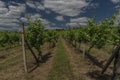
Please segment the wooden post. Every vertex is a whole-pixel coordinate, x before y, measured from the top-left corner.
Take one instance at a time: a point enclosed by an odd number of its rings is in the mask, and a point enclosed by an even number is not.
[[[115,57],[113,70],[113,75],[112,80],[120,80],[120,46],[119,44],[119,49],[118,49],[116,54]]]
[[[117,46],[113,51],[110,57],[107,62],[103,68],[102,72],[100,73],[102,74],[106,71],[109,66],[114,59],[116,55],[117,55],[120,49],[120,46]]]
[[[21,29],[22,41],[22,45],[23,55],[24,67],[25,72],[28,72],[27,67],[26,52],[25,47],[25,42],[24,29],[24,23],[21,23],[21,27],[20,25]]]

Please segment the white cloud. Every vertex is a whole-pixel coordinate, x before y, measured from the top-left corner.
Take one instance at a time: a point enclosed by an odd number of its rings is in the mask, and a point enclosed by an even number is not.
[[[32,1],[31,2],[29,1],[25,4],[26,3],[21,3],[13,1],[7,3],[5,3],[9,5],[7,6],[6,6],[4,1],[0,1],[0,29],[9,29],[7,30],[14,29],[18,29],[19,30],[18,26],[19,27],[20,20],[21,21],[25,23],[27,22],[27,18],[24,17],[27,17],[25,13],[26,13],[26,8],[28,7],[35,8],[35,10],[39,9],[44,10],[44,6],[43,8],[41,4],[36,1]],[[36,14],[28,13],[29,14],[31,15],[29,16],[31,20],[34,20],[41,17],[40,13],[34,13]],[[34,2],[36,3],[34,4],[33,2]],[[27,7],[26,5],[27,3]],[[21,16],[22,15],[24,16]]]
[[[19,20],[13,19],[3,19],[5,20],[1,19],[0,18],[0,23],[8,24],[9,23],[19,23]]]
[[[17,6],[10,5],[9,8],[10,11],[21,12],[25,12],[26,6],[25,8],[25,4]]]
[[[71,22],[66,24],[72,26],[77,27],[79,25],[84,25],[82,26],[87,25],[88,18],[86,17],[80,17],[82,18],[78,18],[72,19],[69,21]]]
[[[3,14],[7,13],[8,12],[8,8],[6,8],[6,6],[4,2],[0,1],[0,15]]]
[[[61,21],[62,21],[64,20],[63,16],[58,16],[57,15],[56,20]]]
[[[45,19],[40,18],[41,21],[45,28],[46,29],[58,29],[58,27],[55,27],[55,24],[50,22],[51,21],[49,21]]]
[[[120,11],[117,16],[115,21],[115,25],[118,25],[120,22]]]
[[[85,0],[45,0],[44,3],[45,8],[48,8],[54,11],[63,15],[70,16],[76,16],[85,11],[82,10],[82,9],[89,6],[90,4],[91,3]]]
[[[45,7],[40,4],[36,7],[41,10],[45,10]]]
[[[42,15],[35,13],[37,14],[31,15],[30,19],[33,21],[40,18],[41,16]]]
[[[48,21],[48,20],[40,18],[40,19],[42,23],[45,27],[45,28],[50,27],[51,23],[51,22]]]
[[[82,18],[71,19],[70,22],[79,22],[77,23],[82,22],[87,22],[87,19],[89,18],[85,17],[80,17]]]
[[[92,3],[89,5],[91,6],[87,8],[91,8],[92,7],[93,8],[97,8],[99,5],[99,3]]]
[[[5,7],[5,3],[1,1],[0,2],[0,7]]]
[[[16,29],[17,31],[19,29],[19,25],[16,23],[8,22],[6,23],[0,23],[0,29],[5,30],[10,30],[11,31]]]
[[[0,2],[0,29],[4,29],[2,28],[6,29],[10,29],[8,30],[13,29],[17,29],[19,25],[20,20],[19,19],[23,13],[24,13],[26,9],[25,4],[16,3],[13,1],[11,2],[12,4],[8,4],[8,8],[6,5],[5,7],[5,3],[1,1]],[[13,4],[17,4],[18,5],[11,5]]]
[[[29,7],[34,8],[40,10],[45,10],[44,6],[43,5],[42,6],[40,2],[36,1],[27,1],[26,3]]]
[[[0,6],[0,14],[4,14],[8,12],[8,9],[6,8],[1,8]]]
[[[19,26],[17,25],[19,24],[15,23],[7,22],[9,23],[4,24],[6,23],[0,23],[0,25],[5,25],[3,26],[9,27],[13,26],[14,27]]]
[[[82,22],[78,23],[74,23],[70,22],[72,23],[67,23],[66,26],[69,25],[73,27],[78,27],[79,25],[84,26],[88,24],[83,22],[82,24]]]
[[[26,2],[27,5],[32,8],[36,8],[35,4],[33,4],[33,1],[30,1]]]
[[[42,4],[41,1],[35,0],[36,1],[32,0],[27,0],[26,3],[22,3],[18,1],[17,2],[13,0],[10,2],[5,2],[0,0],[0,26],[3,30],[3,28],[14,29],[12,28],[17,29],[18,27],[16,26],[19,26],[19,22],[21,21],[25,22],[28,20],[24,17],[27,17],[27,15],[29,15],[28,18],[29,17],[33,20],[37,19],[36,18],[40,19],[45,26],[48,27],[53,26],[51,25],[55,26],[56,24],[51,22],[46,19],[42,19],[43,18],[45,17],[43,15],[41,19],[41,16],[42,15],[38,12],[41,10],[45,10],[42,12],[45,12],[47,14],[51,14],[52,11],[59,14],[59,17],[58,15],[54,15],[58,17],[54,18],[59,21],[63,21],[64,19],[63,15],[64,16],[69,16],[69,18],[74,17],[72,16],[76,16],[82,13],[87,9],[85,8],[91,7],[95,7],[95,5],[90,3],[92,2],[91,1],[85,0],[43,0]],[[78,19],[71,19],[70,22],[71,25],[80,24],[85,24],[85,18],[80,18]],[[28,7],[31,8],[36,11],[36,13],[28,12],[26,12],[31,10],[26,10]]]
[[[110,0],[114,3],[120,3],[120,0]]]
[[[27,18],[23,17],[21,17],[20,20],[21,21],[25,23],[26,21],[27,23]]]
[[[10,11],[5,15],[9,18],[20,18],[21,17],[21,13],[14,11]]]

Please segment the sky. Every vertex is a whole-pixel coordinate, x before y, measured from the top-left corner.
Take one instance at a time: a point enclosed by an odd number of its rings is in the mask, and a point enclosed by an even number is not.
[[[64,28],[68,25],[70,25],[74,27],[78,25],[87,25],[87,21],[88,19],[93,17],[96,16],[96,22],[98,22],[106,18],[110,18],[116,11],[120,5],[120,0],[0,0],[0,30],[8,30],[12,31],[19,30],[21,29],[19,27],[21,22],[24,22],[26,26],[27,21],[27,17],[28,17],[33,21],[36,19],[40,19],[44,26],[48,29],[60,28]],[[120,19],[120,15],[119,18],[117,19]]]

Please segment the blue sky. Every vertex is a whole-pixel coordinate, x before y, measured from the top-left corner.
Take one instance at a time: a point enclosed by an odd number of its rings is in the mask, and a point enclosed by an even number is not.
[[[117,6],[120,4],[120,0],[0,0],[0,30],[19,30],[19,26],[20,22],[21,21],[25,23],[26,23],[27,19],[25,18],[28,17],[32,20],[35,20],[36,18],[40,19],[47,29],[48,28],[62,28],[66,27],[66,25],[76,26],[79,25],[86,25],[87,23],[87,19],[92,17],[95,16],[96,16],[96,20],[97,22],[102,20],[105,18],[110,18],[116,11],[117,10],[116,7]]]

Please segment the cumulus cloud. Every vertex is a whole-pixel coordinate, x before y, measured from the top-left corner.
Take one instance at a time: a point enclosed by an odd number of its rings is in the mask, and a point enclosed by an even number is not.
[[[120,3],[120,0],[110,0],[114,3]]]
[[[4,27],[2,28],[1,29],[5,28],[3,29],[10,29],[8,30],[13,29],[14,29],[18,28],[20,20],[19,22],[19,18],[20,18],[22,14],[24,14],[26,7],[25,9],[25,4],[22,4],[16,3],[12,1],[10,5],[10,2],[7,6],[5,3],[5,2],[0,1],[0,27]]]
[[[12,5],[10,5],[9,8],[10,11],[21,12],[25,12],[25,8],[26,10],[25,5],[16,6]]]
[[[40,10],[45,10],[45,7],[41,5],[39,5],[36,7]]]
[[[0,2],[0,7],[5,7],[5,3],[1,1]]]
[[[27,17],[26,19],[27,15],[31,20],[35,20],[36,18],[40,19],[45,26],[50,28],[51,27],[56,25],[58,23],[54,23],[55,21],[52,22],[52,21],[46,19],[47,17],[44,19],[45,16],[44,13],[48,15],[47,16],[50,14],[51,15],[53,11],[56,14],[54,18],[56,19],[53,19],[58,21],[56,22],[62,21],[64,20],[64,16],[65,16],[69,17],[70,21],[69,25],[70,23],[71,25],[80,24],[84,24],[82,25],[86,24],[85,22],[85,18],[81,17],[83,18],[71,18],[77,16],[84,12],[85,12],[85,10],[89,7],[94,7],[98,6],[92,3],[91,4],[91,0],[43,0],[41,3],[41,0],[26,0],[28,1],[20,0],[21,1],[17,0],[8,1],[0,0],[0,29],[4,29],[2,28],[9,29],[16,29],[14,30],[18,29],[18,28],[20,21],[24,22],[25,24],[27,21]],[[43,16],[40,15],[42,14]],[[33,10],[35,11],[32,11]],[[42,11],[44,12],[41,12]],[[32,13],[33,12],[35,13]]]
[[[77,23],[82,22],[87,22],[87,19],[89,18],[85,17],[80,17],[82,18],[71,19],[70,22],[79,22]]]
[[[70,16],[76,16],[80,14],[82,12],[84,12],[82,9],[89,6],[90,4],[91,3],[85,0],[45,0],[44,3],[45,8],[48,8],[54,11],[63,15]]]
[[[40,18],[40,19],[42,23],[45,27],[45,29],[49,29],[52,28],[51,24],[53,24],[51,22],[45,19]]]
[[[33,1],[30,1],[26,2],[27,5],[32,8],[36,8],[35,3],[34,5]]]
[[[19,20],[13,19],[6,19],[2,20],[4,19],[0,19],[0,23],[5,23],[3,24],[12,23],[19,23]]]
[[[58,16],[57,15],[56,20],[61,21],[62,21],[64,20],[63,16]]]
[[[33,21],[40,18],[41,16],[41,15],[36,13],[36,14],[30,16],[31,20]]]
[[[71,22],[66,24],[72,26],[74,26],[72,27],[80,25],[84,26],[87,25],[88,18],[86,17],[80,17],[82,18],[78,18],[72,19],[69,21]]]
[[[117,16],[115,21],[115,25],[118,25],[120,22],[120,11]]]
[[[27,23],[27,18],[23,17],[21,17],[20,20],[21,21],[25,23],[26,21]]]
[[[30,0],[26,2],[27,6],[28,6],[35,9],[41,10],[45,10],[44,6],[42,5],[41,4],[39,1],[36,1],[32,0],[34,1]]]
[[[3,14],[8,12],[8,9],[6,8],[0,8],[0,14]]]

